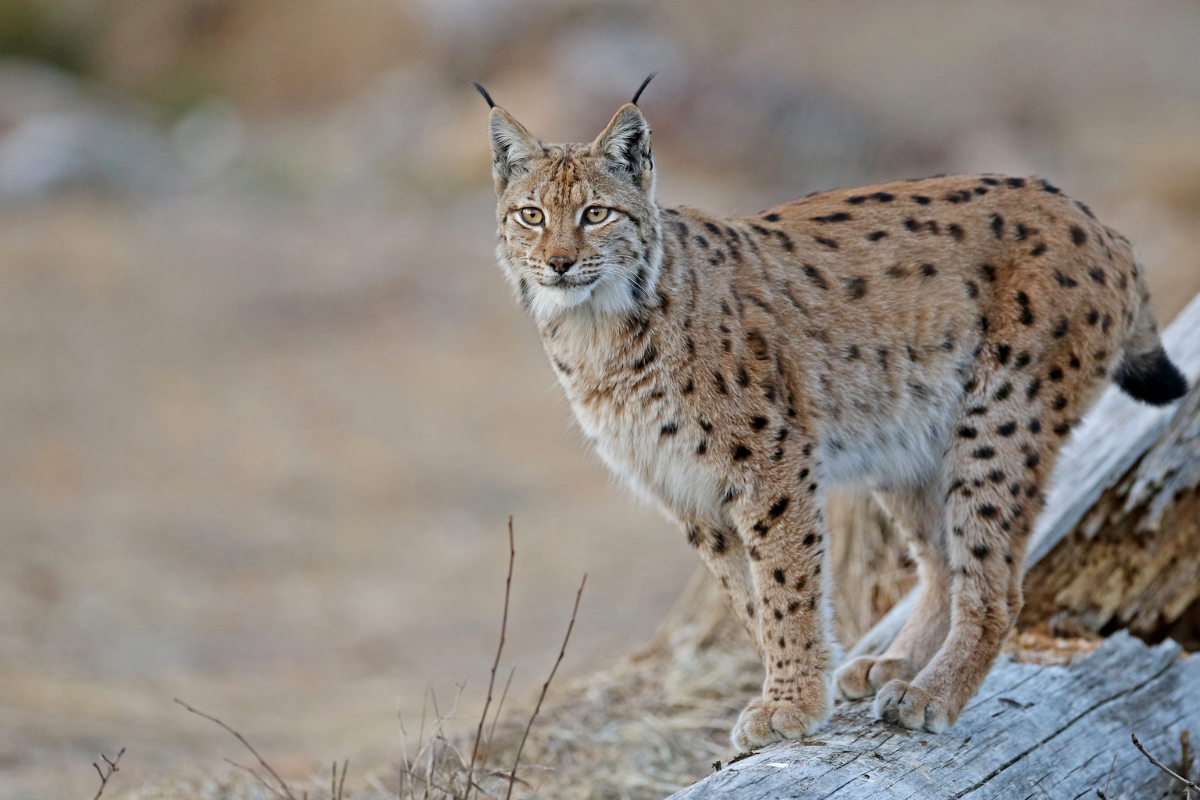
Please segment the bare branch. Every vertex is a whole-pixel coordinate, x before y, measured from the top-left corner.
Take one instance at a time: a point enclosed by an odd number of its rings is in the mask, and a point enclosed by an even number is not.
[[[255,757],[263,768],[279,783],[281,790],[276,790],[264,781],[265,785],[275,794],[288,800],[297,800],[288,785],[241,734],[219,719],[198,710],[176,697],[174,701],[190,712],[216,723],[240,741]]]
[[[530,731],[539,713],[549,687],[564,656],[567,645],[576,620],[581,597],[586,584],[587,575],[585,573],[578,590],[569,624],[559,653],[551,672],[543,686],[539,698],[520,741],[510,775],[506,800],[510,800],[515,783],[517,781],[516,772],[519,766],[521,755]]]
[[[1135,733],[1131,733],[1131,738],[1133,743],[1138,749],[1152,764],[1184,785],[1186,795],[1189,800],[1193,800],[1200,797],[1200,786],[1190,780],[1179,775],[1164,765],[1149,753],[1140,743]]]
[[[102,795],[107,784],[110,779],[115,772],[119,771],[118,764],[126,749],[123,746],[114,759],[109,759],[105,754],[101,753],[101,759],[106,763],[106,769],[101,769],[97,763],[93,762],[93,765],[100,777],[101,782],[98,790],[93,800],[99,800]]]
[[[493,665],[491,669],[486,699],[480,718],[474,742],[466,779],[467,785],[463,800],[468,800],[477,759],[489,708],[492,701],[496,675],[505,643],[513,572],[515,560],[515,543],[513,529],[513,518],[510,514],[508,522],[508,532],[510,549],[502,615],[501,631]],[[497,708],[497,718],[500,712]]]

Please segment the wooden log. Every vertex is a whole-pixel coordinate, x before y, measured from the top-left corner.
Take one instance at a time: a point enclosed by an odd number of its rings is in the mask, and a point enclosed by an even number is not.
[[[1001,659],[953,728],[937,736],[907,730],[873,720],[868,700],[839,705],[828,730],[808,739],[768,747],[671,796],[671,800],[799,800],[887,798],[934,800],[941,798],[987,799],[1096,797],[1111,775],[1108,798],[1170,797],[1171,781],[1136,750],[1129,739],[1131,731],[1168,765],[1179,761],[1179,736],[1182,730],[1200,731],[1200,656],[1180,658],[1181,648],[1171,640],[1152,647],[1122,631],[1107,639],[1091,656],[1070,667],[1047,667]]]

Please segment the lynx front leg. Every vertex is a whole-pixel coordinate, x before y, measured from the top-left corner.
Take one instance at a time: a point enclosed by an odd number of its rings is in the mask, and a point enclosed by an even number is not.
[[[748,500],[739,511],[739,526],[749,561],[753,598],[749,607],[752,628],[766,671],[762,697],[751,702],[741,714],[732,732],[733,745],[744,751],[785,739],[797,738],[815,730],[827,720],[831,709],[830,672],[833,662],[828,609],[823,590],[822,570],[827,540],[826,529],[812,492],[801,497],[784,494],[756,501]]]
[[[930,486],[879,491],[874,495],[902,532],[918,565],[920,592],[915,608],[895,639],[882,655],[858,657],[838,669],[835,680],[839,693],[848,700],[873,695],[892,679],[911,680],[932,658],[946,637],[950,627],[950,578],[944,534],[944,510],[943,493],[935,481]]]

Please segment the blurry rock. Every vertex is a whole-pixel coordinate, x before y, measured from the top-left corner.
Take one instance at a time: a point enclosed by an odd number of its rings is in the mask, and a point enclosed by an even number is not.
[[[207,183],[229,168],[245,148],[245,131],[242,121],[228,103],[211,102],[194,109],[175,124],[171,132],[172,145],[187,183],[191,185]]]
[[[37,199],[65,189],[85,186],[123,192],[138,192],[165,185],[172,171],[169,154],[157,129],[130,113],[106,104],[84,91],[72,78],[47,67],[12,63],[0,66],[0,119],[7,123],[0,137],[0,198],[19,200]]]

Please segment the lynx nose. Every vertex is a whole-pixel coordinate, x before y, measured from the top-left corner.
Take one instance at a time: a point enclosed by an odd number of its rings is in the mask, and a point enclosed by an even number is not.
[[[568,271],[575,262],[574,258],[564,255],[556,255],[547,259],[547,262],[550,266],[558,275],[562,275]]]

